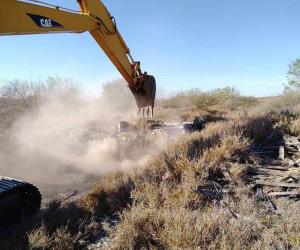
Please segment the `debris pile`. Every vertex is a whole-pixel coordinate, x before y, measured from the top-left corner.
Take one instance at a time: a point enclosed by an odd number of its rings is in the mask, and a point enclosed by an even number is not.
[[[271,143],[256,145],[252,146],[249,153],[254,157],[253,163],[232,163],[230,168],[221,168],[222,176],[220,179],[213,179],[219,183],[222,183],[222,192],[230,193],[234,193],[234,186],[240,181],[249,184],[256,193],[259,199],[260,196],[278,198],[283,197],[296,200],[300,199],[300,139],[293,136],[283,135],[280,140],[274,141]],[[206,188],[204,188],[205,192],[202,192],[203,195],[207,196]],[[200,187],[201,191],[203,189],[201,185]]]
[[[178,139],[178,136],[191,132],[203,130],[205,123],[200,117],[196,117],[193,122],[165,122],[158,120],[141,120],[136,124],[131,124],[127,122],[123,121],[119,123],[117,136],[123,141],[139,141],[140,146],[150,145],[158,141],[162,141],[165,143]]]
[[[282,211],[277,206],[275,199],[279,198],[284,199],[288,199],[296,202],[300,200],[300,139],[296,137],[281,134],[280,138],[273,139],[259,145],[253,145],[248,152],[250,161],[241,163],[240,159],[231,163],[229,168],[225,167],[221,167],[219,173],[213,176],[208,176],[207,183],[199,186],[195,192],[200,195],[226,208],[236,220],[244,217],[237,211],[233,211],[225,201],[225,195],[234,196],[238,195],[235,188],[241,183],[249,184],[255,195],[258,200],[267,201],[272,211],[280,214]]]
[[[300,198],[300,139],[297,137],[284,135],[281,141],[275,145],[261,146],[260,148],[256,147],[253,151],[254,154],[259,154],[261,158],[261,164],[246,165],[247,177],[248,181],[252,183],[256,189],[261,189],[270,197],[279,197]],[[275,158],[277,154],[277,159]]]

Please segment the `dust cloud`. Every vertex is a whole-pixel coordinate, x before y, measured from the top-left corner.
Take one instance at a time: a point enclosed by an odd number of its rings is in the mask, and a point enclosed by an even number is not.
[[[120,119],[129,121],[135,119],[137,109],[132,96],[124,83],[117,83],[105,85],[102,95],[95,97],[84,95],[78,89],[68,88],[57,88],[42,94],[39,105],[24,114],[16,120],[10,129],[9,136],[5,148],[0,150],[0,169],[1,175],[5,175],[35,183],[40,185],[41,183],[55,185],[69,184],[81,180],[87,176],[99,176],[114,170],[124,170],[145,163],[149,157],[149,152],[129,153],[125,150],[133,150],[126,146],[121,149],[116,134],[117,126]],[[157,150],[152,148],[151,152]]]

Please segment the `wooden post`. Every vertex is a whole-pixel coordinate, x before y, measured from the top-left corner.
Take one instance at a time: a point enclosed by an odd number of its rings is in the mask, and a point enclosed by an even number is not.
[[[284,148],[285,147],[281,146],[279,148],[279,160],[284,160]]]

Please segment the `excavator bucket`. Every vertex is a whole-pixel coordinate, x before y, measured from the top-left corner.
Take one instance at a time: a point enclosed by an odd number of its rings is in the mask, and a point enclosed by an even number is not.
[[[144,114],[145,108],[148,108],[147,111],[147,116],[149,116],[149,108],[152,108],[151,109],[151,115],[153,118],[153,113],[155,101],[156,89],[156,82],[154,77],[150,75],[144,74],[139,80],[135,88],[131,87],[130,88],[135,98],[139,111],[143,110],[143,116]]]

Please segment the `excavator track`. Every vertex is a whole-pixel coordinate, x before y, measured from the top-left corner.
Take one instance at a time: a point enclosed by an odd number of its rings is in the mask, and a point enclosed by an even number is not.
[[[41,195],[37,187],[29,183],[7,177],[0,176],[0,224],[14,220],[16,220],[22,216],[30,216],[40,208],[41,204]]]

